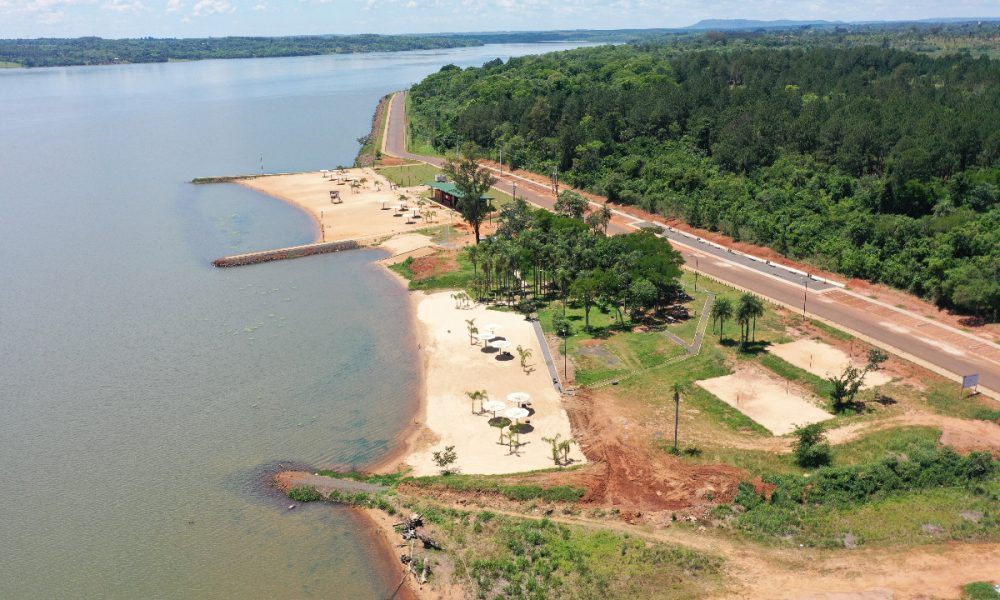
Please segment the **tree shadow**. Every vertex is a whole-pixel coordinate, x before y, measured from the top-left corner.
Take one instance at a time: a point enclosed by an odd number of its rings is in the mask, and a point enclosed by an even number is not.
[[[756,341],[750,341],[743,343],[735,342],[734,344],[738,349],[741,354],[752,355],[758,355],[766,351],[772,342],[761,340]]]

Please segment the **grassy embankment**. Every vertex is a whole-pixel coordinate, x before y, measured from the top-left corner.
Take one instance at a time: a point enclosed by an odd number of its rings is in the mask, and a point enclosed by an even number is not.
[[[359,480],[389,487],[388,491],[376,494],[334,492],[325,500],[383,511],[390,515],[417,513],[423,517],[429,534],[443,546],[444,551],[417,550],[414,557],[421,571],[426,560],[434,584],[435,571],[447,573],[450,579],[481,597],[513,598],[532,597],[624,598],[636,597],[695,598],[721,590],[723,561],[718,557],[661,543],[646,542],[621,533],[553,522],[546,518],[521,517],[482,510],[458,510],[427,498],[426,491],[442,490],[501,496],[512,501],[571,505],[579,500],[584,490],[568,486],[547,487],[510,483],[510,477],[464,476],[407,477],[401,474],[373,475],[319,471],[320,475]],[[323,500],[313,488],[297,488],[289,494],[299,501]]]

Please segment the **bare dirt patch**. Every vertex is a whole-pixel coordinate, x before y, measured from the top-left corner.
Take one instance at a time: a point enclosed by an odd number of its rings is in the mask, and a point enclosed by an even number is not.
[[[410,269],[413,274],[414,281],[421,281],[447,273],[457,271],[460,267],[458,260],[458,252],[453,250],[443,250],[443,251],[427,256],[415,258],[410,265]]]
[[[730,502],[735,497],[738,483],[747,476],[741,469],[726,465],[699,465],[687,464],[651,444],[648,432],[635,424],[611,395],[597,390],[584,390],[566,403],[575,436],[589,461],[600,463],[576,476],[589,489],[584,501],[613,506],[637,512],[709,509],[719,502]]]
[[[830,419],[834,416],[819,408],[812,396],[800,388],[770,375],[758,367],[743,367],[733,374],[697,382],[698,385],[762,425],[776,435],[783,435],[791,432],[801,426]]]

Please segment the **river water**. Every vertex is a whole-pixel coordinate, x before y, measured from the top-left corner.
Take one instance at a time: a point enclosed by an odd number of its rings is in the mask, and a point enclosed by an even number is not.
[[[404,291],[374,264],[378,251],[361,251],[224,270],[212,268],[209,261],[221,255],[308,242],[314,233],[307,216],[280,202],[233,185],[194,186],[185,182],[198,176],[321,169],[351,163],[379,96],[417,81],[446,64],[477,65],[493,58],[569,48],[575,44],[543,44],[360,55],[0,71],[0,474],[0,598],[380,598],[394,586],[365,523],[349,510],[323,505],[289,511],[261,482],[280,464],[363,466],[384,457],[413,413],[418,372]]]

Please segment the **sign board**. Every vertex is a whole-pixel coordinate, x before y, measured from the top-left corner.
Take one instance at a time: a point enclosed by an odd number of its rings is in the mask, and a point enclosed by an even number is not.
[[[962,387],[964,389],[974,388],[978,386],[979,380],[979,373],[963,376]]]

